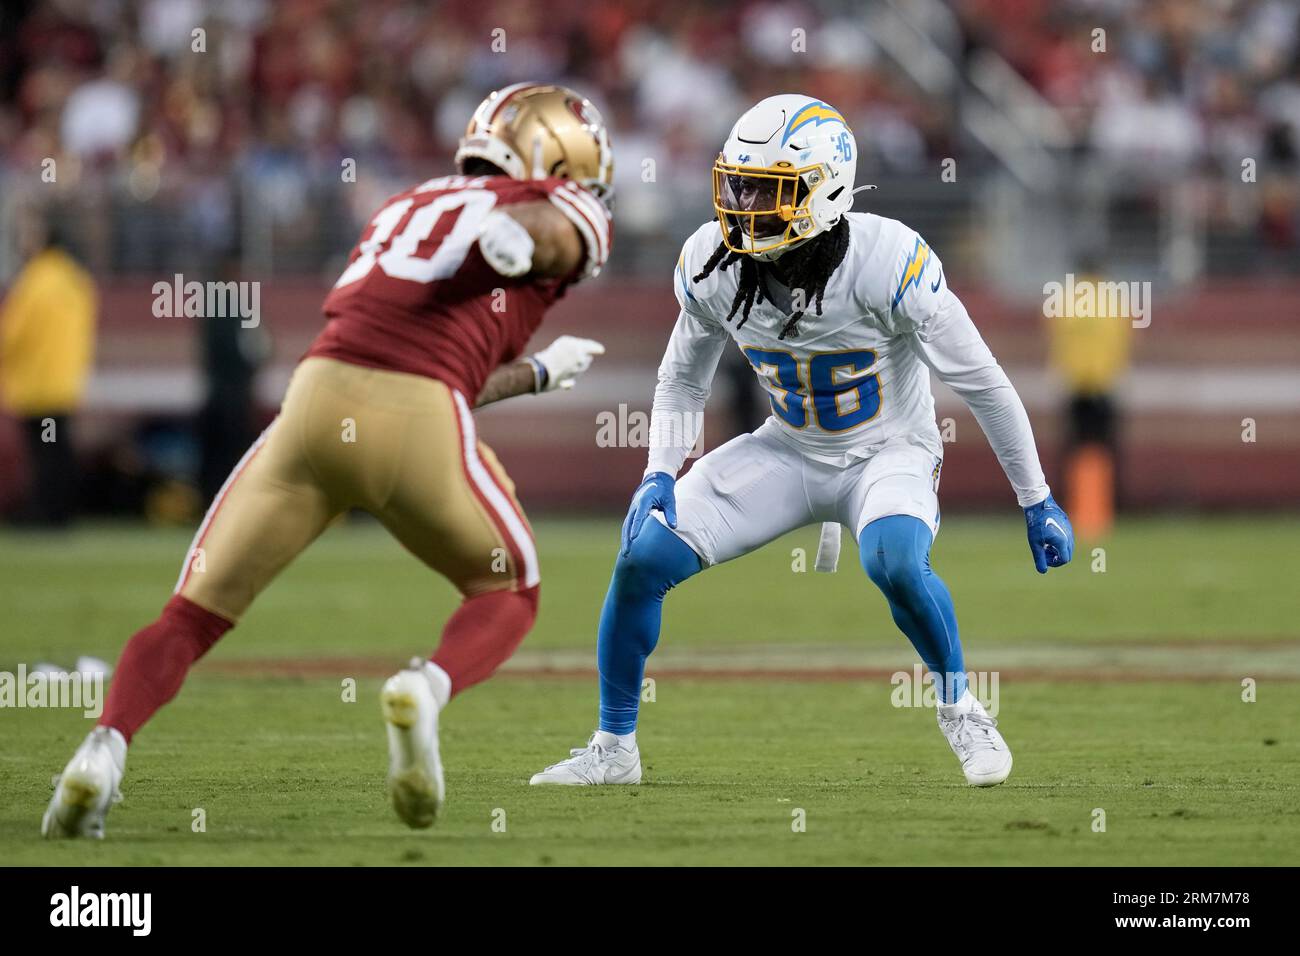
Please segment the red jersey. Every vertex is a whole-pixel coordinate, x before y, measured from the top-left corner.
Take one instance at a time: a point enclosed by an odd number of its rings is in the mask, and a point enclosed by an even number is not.
[[[608,257],[613,223],[603,203],[573,181],[553,178],[523,182],[502,176],[436,178],[391,198],[366,227],[345,270],[323,303],[327,324],[307,353],[360,365],[433,377],[460,391],[472,403],[495,367],[518,358],[550,307],[573,281],[597,273]],[[585,262],[572,276],[555,279],[500,276],[482,257],[477,242],[480,225],[492,209],[547,199],[572,221],[583,238]]]

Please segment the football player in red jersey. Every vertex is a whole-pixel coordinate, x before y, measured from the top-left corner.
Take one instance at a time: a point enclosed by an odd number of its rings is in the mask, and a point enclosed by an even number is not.
[[[452,696],[487,678],[516,648],[536,619],[540,575],[534,541],[511,482],[490,450],[476,438],[472,407],[516,395],[570,387],[603,348],[590,340],[563,337],[535,356],[519,357],[549,308],[575,281],[596,275],[610,254],[612,157],[605,124],[590,102],[564,87],[520,83],[491,94],[476,110],[455,157],[461,174],[428,181],[390,199],[369,222],[342,275],[323,303],[328,323],[295,370],[278,416],[240,461],[212,503],[188,552],[174,594],[157,620],[130,638],[117,665],[103,716],[62,773],[41,827],[46,837],[102,836],[105,814],[117,795],[131,736],[178,691],[190,666],[235,624],[259,592],[337,517],[352,507],[369,511],[419,559],[454,583],[463,596],[430,660],[416,660],[386,683],[380,695],[390,746],[389,791],[398,815],[412,827],[430,826],[445,795],[437,735],[438,714]]]

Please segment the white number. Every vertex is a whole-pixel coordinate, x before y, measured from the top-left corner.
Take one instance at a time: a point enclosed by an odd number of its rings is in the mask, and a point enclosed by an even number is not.
[[[368,273],[375,263],[377,252],[389,239],[393,231],[414,202],[409,198],[385,207],[372,220],[373,229],[370,237],[359,244],[359,256],[348,266],[335,284],[335,288],[343,287],[360,279]]]
[[[403,199],[381,210],[372,221],[373,228],[370,237],[360,244],[358,257],[347,267],[334,286],[339,288],[360,280],[377,264],[387,276],[423,283],[428,283],[449,277],[459,268],[477,236],[479,226],[496,201],[495,193],[479,190],[461,190],[440,196],[416,211],[400,234],[392,238],[394,230],[413,205],[413,198]],[[422,258],[416,254],[420,244],[427,239],[443,214],[462,207],[462,211],[448,235],[444,237],[430,258]]]

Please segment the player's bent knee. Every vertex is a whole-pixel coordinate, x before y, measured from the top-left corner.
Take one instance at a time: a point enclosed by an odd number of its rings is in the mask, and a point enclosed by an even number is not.
[[[870,523],[865,527],[859,540],[860,560],[869,577],[890,600],[906,603],[910,598],[924,594],[925,576],[929,571],[928,549],[931,538],[929,530],[919,519],[909,516],[889,516]]]
[[[614,572],[614,584],[620,595],[630,597],[665,593],[671,586],[667,571],[658,555],[651,548],[643,547],[638,540],[626,554],[621,552],[616,562]]]
[[[524,602],[530,616],[529,626],[535,619],[538,612],[540,601],[540,583],[528,588],[515,592]]]
[[[693,550],[674,534],[655,520],[648,520],[627,553],[620,553],[615,565],[613,585],[622,598],[661,597],[674,586],[700,570],[700,560]]]
[[[495,568],[467,568],[468,562],[462,562],[460,573],[447,575],[460,593],[463,599],[469,599],[480,595],[503,592],[524,595],[531,594],[534,604],[538,599],[540,579],[530,587],[526,587],[522,570],[505,572]]]
[[[468,591],[463,594],[462,604],[481,599],[490,599],[516,609],[521,616],[528,616],[530,625],[537,615],[540,603],[540,583],[527,588],[511,586]]]

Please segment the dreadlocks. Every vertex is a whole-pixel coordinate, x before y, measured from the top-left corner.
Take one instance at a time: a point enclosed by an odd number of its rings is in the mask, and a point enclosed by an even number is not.
[[[725,243],[720,243],[693,281],[698,283],[718,268],[726,269],[739,261],[740,274],[736,292],[726,321],[730,321],[737,311],[741,312],[738,330],[747,322],[754,302],[773,301],[766,288],[766,272],[770,270],[775,278],[798,295],[802,291],[805,308],[810,297],[815,303],[817,315],[822,314],[822,303],[826,285],[830,277],[843,261],[849,244],[849,230],[847,220],[842,217],[832,229],[793,249],[778,260],[768,263],[758,262],[745,253],[730,251]],[[780,332],[780,340],[797,332],[797,324],[804,315],[804,308],[792,313]],[[731,237],[732,245],[739,245],[739,225]]]

